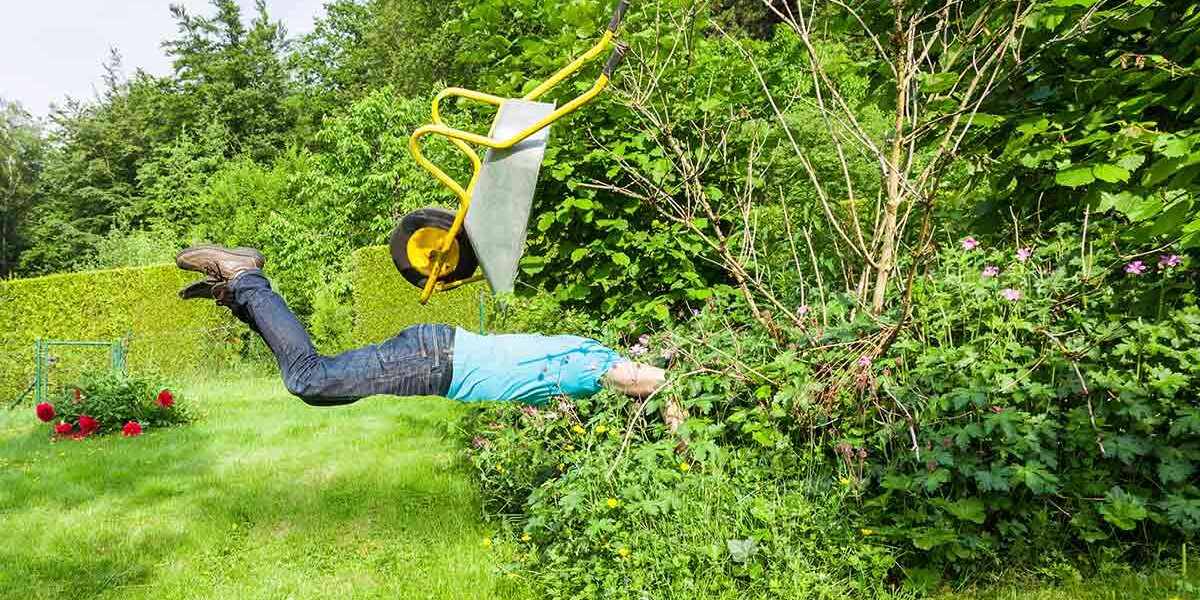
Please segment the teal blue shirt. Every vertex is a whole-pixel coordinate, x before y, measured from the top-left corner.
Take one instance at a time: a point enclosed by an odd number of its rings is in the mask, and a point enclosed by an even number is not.
[[[602,377],[613,365],[624,360],[612,350],[593,340],[571,335],[546,336],[537,334],[480,335],[458,328],[455,334],[453,353],[453,372],[448,397],[462,401],[497,400],[539,405],[556,396],[585,397],[600,391]]]

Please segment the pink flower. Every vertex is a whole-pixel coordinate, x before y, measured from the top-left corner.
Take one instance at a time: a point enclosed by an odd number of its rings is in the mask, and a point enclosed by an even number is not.
[[[99,429],[99,424],[96,419],[88,415],[80,415],[79,418],[78,423],[80,431],[84,436],[88,435]]]
[[[858,359],[857,363],[860,368],[866,368],[870,366],[873,359],[869,356],[864,355]]]
[[[534,416],[539,414],[539,410],[535,406],[529,405],[524,405],[521,409],[522,413],[528,416]]]
[[[157,397],[157,402],[160,406],[165,407],[170,407],[174,405],[174,400],[173,396],[171,392],[167,390],[162,390]]]
[[[690,313],[694,316],[698,316],[700,314],[700,310],[696,309],[692,309]]]
[[[65,435],[70,434],[73,429],[73,425],[70,423],[60,423],[55,425],[55,432],[60,435]]]
[[[638,339],[638,344],[645,346],[650,346],[651,337],[647,334],[642,334]]]
[[[43,403],[36,405],[35,412],[38,419],[44,422],[48,422],[52,420],[56,414],[52,405],[48,403]]]
[[[981,274],[981,276],[985,278],[990,277],[994,277],[998,275],[1000,271],[998,267],[990,265],[984,268]]]
[[[1181,263],[1181,257],[1175,254],[1165,254],[1160,257],[1158,264],[1160,269],[1171,268],[1178,267]]]
[[[798,307],[796,311],[799,316],[804,316],[809,313],[811,309],[809,305],[803,304]]]
[[[1146,267],[1142,260],[1135,260],[1125,265],[1124,269],[1126,273],[1133,275],[1139,275],[1145,271]]]
[[[143,430],[139,423],[135,421],[130,421],[125,424],[122,429],[123,436],[134,437],[143,433]]]
[[[980,245],[979,241],[972,237],[968,237],[961,241],[961,244],[964,251],[970,251],[975,249]]]
[[[1011,302],[1015,302],[1019,301],[1022,295],[1021,291],[1015,289],[1007,288],[1001,291],[1002,297]]]
[[[639,343],[630,348],[630,354],[634,356],[641,356],[647,354],[648,350],[644,345]]]
[[[660,353],[660,357],[665,360],[672,360],[674,353],[669,349],[664,349]]]
[[[1033,252],[1033,247],[1025,247],[1018,250],[1016,254],[1016,259],[1021,262],[1025,262],[1032,256]]]
[[[475,436],[471,441],[471,445],[476,448],[490,447],[491,445],[489,441],[485,438],[481,436]]]

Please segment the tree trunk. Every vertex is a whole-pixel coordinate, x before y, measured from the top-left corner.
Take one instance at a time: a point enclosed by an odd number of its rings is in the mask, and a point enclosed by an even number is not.
[[[890,155],[886,160],[887,201],[884,206],[884,214],[878,230],[880,245],[872,302],[873,313],[877,315],[883,311],[891,273],[893,269],[899,233],[897,229],[897,212],[905,194],[901,185],[904,145],[902,132],[907,114],[910,71],[908,60],[908,46],[903,23],[903,3],[898,0],[893,0],[895,15],[894,42],[896,46],[897,87],[895,112]]]

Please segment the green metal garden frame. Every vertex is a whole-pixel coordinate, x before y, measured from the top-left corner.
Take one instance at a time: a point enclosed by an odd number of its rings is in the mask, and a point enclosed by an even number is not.
[[[14,408],[32,389],[34,393],[35,403],[39,404],[46,401],[49,395],[48,382],[48,366],[47,362],[50,357],[50,349],[57,346],[88,347],[108,347],[110,370],[125,372],[128,343],[131,336],[128,333],[125,337],[108,341],[44,340],[38,337],[35,341],[35,378],[30,387],[13,403]]]

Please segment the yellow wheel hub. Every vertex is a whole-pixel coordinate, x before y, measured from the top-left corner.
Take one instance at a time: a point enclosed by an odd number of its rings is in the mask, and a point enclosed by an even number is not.
[[[441,263],[440,273],[433,275],[434,264],[438,261],[440,249],[445,239],[447,231],[434,227],[423,227],[414,232],[408,241],[406,247],[406,254],[413,268],[425,275],[437,278],[452,271],[457,267],[459,258],[459,245],[457,240],[452,240],[448,249],[440,256]]]

